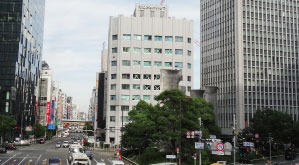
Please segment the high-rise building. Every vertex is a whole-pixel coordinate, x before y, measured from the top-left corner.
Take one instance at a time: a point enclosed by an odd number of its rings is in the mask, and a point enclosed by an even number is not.
[[[222,129],[224,133],[232,133],[231,125],[233,124],[233,114],[236,114],[237,123],[237,127],[242,129],[250,124],[256,110],[261,109],[268,108],[290,114],[294,120],[298,121],[299,107],[299,97],[298,46],[298,25],[299,21],[298,12],[299,1],[257,0],[201,0],[201,85],[203,89],[206,86],[213,86],[218,87],[217,102],[217,108],[216,113],[218,124]]]
[[[190,91],[192,87],[193,65],[193,21],[185,19],[176,19],[168,16],[168,10],[167,6],[155,5],[150,5],[136,4],[135,13],[131,16],[126,16],[110,17],[110,22],[108,42],[108,57],[102,59],[107,59],[107,86],[106,123],[106,142],[116,145],[120,144],[121,129],[128,121],[128,111],[132,109],[141,99],[149,103],[156,104],[154,97],[160,94],[162,91],[161,69],[180,70],[184,79],[178,85],[187,89],[185,94],[190,95]]]
[[[0,3],[0,110],[1,114],[10,114],[14,115],[19,126],[23,126],[32,125],[35,121],[35,116],[37,108],[37,101],[38,89],[37,89],[42,63],[41,65],[43,42],[44,16],[45,8],[45,0],[1,0]]]

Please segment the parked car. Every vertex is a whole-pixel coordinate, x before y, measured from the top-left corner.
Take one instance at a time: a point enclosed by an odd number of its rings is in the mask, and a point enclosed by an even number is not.
[[[40,145],[41,144],[44,144],[45,142],[45,138],[44,140],[43,138],[39,140]]]
[[[16,150],[17,149],[13,143],[9,143],[5,145],[6,150]]]
[[[0,149],[0,153],[7,153],[7,151],[5,147],[6,146],[1,146]]]
[[[63,148],[65,148],[69,147],[69,142],[68,141],[64,141],[63,144]]]
[[[56,148],[61,148],[61,143],[59,142],[56,143]]]
[[[49,158],[49,165],[62,165],[62,161],[58,158]]]
[[[90,160],[94,159],[93,158],[92,153],[89,151],[88,150],[85,154],[89,157]]]

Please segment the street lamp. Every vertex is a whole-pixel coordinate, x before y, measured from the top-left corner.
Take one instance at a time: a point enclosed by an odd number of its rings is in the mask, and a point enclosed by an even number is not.
[[[269,133],[269,141],[270,155],[270,165],[272,164],[271,159],[271,145],[272,137],[272,133]]]

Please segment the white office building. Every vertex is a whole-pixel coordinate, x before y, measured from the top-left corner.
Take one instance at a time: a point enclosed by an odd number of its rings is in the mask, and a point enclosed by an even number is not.
[[[156,104],[154,97],[160,94],[163,90],[161,78],[161,69],[176,70],[181,70],[182,76],[182,81],[180,81],[179,86],[184,88],[187,95],[190,95],[190,91],[193,85],[193,21],[185,19],[176,19],[168,16],[168,10],[167,6],[155,5],[150,5],[136,4],[136,8],[132,16],[126,16],[120,15],[117,17],[110,17],[110,22],[108,47],[107,62],[107,87],[106,91],[107,95],[106,102],[106,142],[116,145],[120,143],[121,129],[128,121],[128,111],[132,109],[141,99],[153,104]]]

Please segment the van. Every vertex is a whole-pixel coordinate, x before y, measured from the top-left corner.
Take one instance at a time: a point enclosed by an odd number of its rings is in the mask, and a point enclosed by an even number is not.
[[[124,162],[123,161],[113,160],[112,163],[112,165],[124,165]]]

